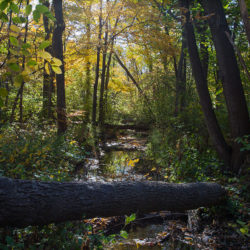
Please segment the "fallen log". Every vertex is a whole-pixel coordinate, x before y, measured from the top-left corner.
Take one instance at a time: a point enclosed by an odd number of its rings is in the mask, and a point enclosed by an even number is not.
[[[150,129],[151,128],[147,125],[142,125],[144,124],[139,125],[133,124],[115,125],[117,124],[103,124],[104,128],[112,129],[123,130],[132,129],[130,130],[146,131]]]
[[[72,220],[79,220],[83,218],[104,217],[119,215],[130,214],[136,212],[144,213],[163,210],[172,211],[181,211],[193,209],[203,206],[205,207],[214,205],[220,203],[225,195],[225,191],[219,184],[213,183],[172,184],[161,182],[151,182],[147,181],[139,182],[133,182],[91,183],[87,182],[79,183],[75,182],[71,183],[47,182],[24,180],[19,180],[0,177],[0,226],[7,226],[24,227],[30,225],[42,225]]]

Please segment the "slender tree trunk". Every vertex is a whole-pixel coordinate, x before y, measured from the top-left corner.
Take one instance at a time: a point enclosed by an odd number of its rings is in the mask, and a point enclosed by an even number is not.
[[[100,59],[101,44],[102,26],[102,0],[100,0],[100,8],[99,25],[98,41],[97,50],[97,58],[96,65],[95,76],[95,80],[93,93],[93,97],[92,114],[92,124],[95,125],[96,125],[96,117],[97,101],[97,97],[98,85],[99,77]]]
[[[185,51],[187,47],[187,44],[185,35],[185,31],[183,29],[182,39],[182,43],[181,54],[179,59],[178,66],[176,64],[176,59],[173,60],[175,60],[176,82],[176,88],[175,107],[175,115],[177,115],[183,108],[185,102],[184,99],[185,94],[186,76],[186,65],[185,61],[186,53]]]
[[[52,104],[53,84],[53,77],[52,70],[50,66],[46,60],[44,62],[43,81],[43,115],[45,119],[51,119],[52,117]],[[52,32],[51,28],[49,28],[49,21],[47,16],[45,15],[43,15],[43,21],[45,33],[45,40],[50,40]],[[45,51],[51,54],[53,53],[52,48],[52,46],[48,46],[50,47],[45,48]],[[43,3],[43,4],[49,8],[50,6],[50,2],[46,0],[44,0]],[[46,64],[47,64],[50,72],[47,72],[45,69]]]
[[[53,0],[53,4],[54,8],[56,21],[54,30],[53,35],[53,40],[52,44],[53,52],[53,56],[61,60],[62,63],[61,68],[62,74],[56,74],[57,94],[57,117],[58,133],[60,134],[64,133],[67,129],[66,105],[65,94],[65,83],[64,68],[63,47],[63,41],[62,39],[65,26],[63,18],[63,11],[62,0]]]
[[[114,53],[115,57],[117,60],[117,61],[120,65],[125,71],[128,77],[129,78],[133,81],[132,82],[136,87],[141,95],[144,96],[145,99],[148,103],[149,105],[149,100],[147,96],[146,96],[137,82],[133,76],[125,65],[118,56],[117,53]]]
[[[54,222],[61,222],[69,220],[78,220],[100,216],[106,217],[111,216],[129,214],[137,212],[143,213],[163,210],[174,211],[183,211],[197,208],[202,206],[206,207],[221,203],[225,197],[225,190],[219,185],[215,183],[201,183],[179,184],[146,181],[142,182],[124,182],[102,183],[95,182],[75,183],[43,182],[21,180],[17,180],[0,177],[0,198],[1,202],[0,211],[0,226],[9,226],[24,227],[30,225],[42,225]]]
[[[110,67],[113,53],[113,49],[115,40],[115,36],[114,36],[116,32],[117,27],[119,20],[119,16],[116,20],[113,31],[111,36],[110,43],[110,49],[109,56],[106,68],[106,72],[105,85],[105,99],[104,103],[105,107],[105,114],[107,111],[108,95],[108,86],[110,78]]]
[[[108,45],[108,22],[106,19],[106,25],[104,39],[103,51],[102,66],[101,82],[100,91],[99,108],[99,124],[102,128],[102,126],[104,122],[105,117],[105,113],[104,106],[105,108],[104,97],[105,84],[106,74],[106,61]]]
[[[20,88],[20,97],[19,104],[20,112],[19,121],[22,125],[23,121],[23,94],[24,86],[25,82],[23,81]],[[24,39],[23,43],[26,44],[27,40],[28,32],[28,22],[29,24],[28,15],[26,18],[27,20],[25,26],[25,30]],[[23,55],[22,66],[23,71],[25,67],[25,65],[26,57],[24,56]],[[29,0],[27,0],[26,3],[26,5],[29,5]]]
[[[231,167],[234,172],[238,172],[244,160],[245,156],[244,152],[240,152],[241,145],[235,142],[235,139],[243,136],[249,134],[249,117],[248,110],[240,76],[240,72],[238,67],[234,49],[227,36],[227,33],[230,33],[222,4],[220,0],[202,0],[202,4],[207,14],[212,16],[208,20],[213,40],[215,46],[217,59],[222,76],[222,83],[228,111],[232,138],[233,139],[232,152]]]
[[[84,102],[85,116],[84,120],[85,120],[86,123],[89,122],[90,118],[90,108],[91,102],[90,104],[91,94],[91,70],[90,53],[90,42],[91,36],[90,23],[90,19],[88,19],[87,28],[87,47],[86,64],[86,81],[85,79],[86,94]]]
[[[189,5],[189,0],[180,0],[180,6],[186,9],[183,14],[186,18],[184,26],[186,32],[189,55],[192,67],[193,74],[195,79],[197,91],[199,96],[200,102],[204,115],[209,134],[211,138],[216,150],[221,158],[225,163],[228,167],[230,164],[230,149],[226,143],[214,112],[207,84],[207,79],[205,79],[205,76],[199,55],[195,37],[193,25],[190,20]]]
[[[246,3],[245,0],[238,0],[240,9],[241,15],[244,25],[247,36],[247,38],[250,46],[250,25],[249,16]]]

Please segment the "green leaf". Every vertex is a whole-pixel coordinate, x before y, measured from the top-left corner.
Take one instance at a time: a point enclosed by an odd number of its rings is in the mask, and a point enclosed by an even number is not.
[[[29,60],[27,64],[29,66],[33,66],[37,65],[37,62],[33,60]]]
[[[22,23],[26,23],[27,21],[27,19],[22,16],[18,17],[20,18],[20,22]]]
[[[14,55],[20,56],[20,52],[16,50],[10,48],[9,50],[13,56]]]
[[[16,4],[12,2],[10,5],[10,9],[15,13],[18,14],[19,12],[19,8],[17,4],[16,6]]]
[[[57,74],[62,74],[62,71],[60,67],[54,66],[52,64],[52,67],[53,71]]]
[[[128,233],[126,231],[122,230],[120,232],[120,236],[126,239],[128,238]]]
[[[240,228],[240,232],[243,234],[248,234],[248,229],[244,227],[245,228]]]
[[[12,45],[18,47],[19,46],[19,42],[18,42],[17,38],[11,36],[10,38],[9,38]]]
[[[39,11],[39,13],[43,14],[50,11],[49,10],[45,5],[37,5],[36,8],[37,11]]]
[[[55,22],[56,20],[56,19],[52,14],[51,12],[45,12],[44,15],[50,19]]]
[[[13,17],[12,19],[14,23],[19,24],[23,23],[23,20],[22,22],[21,17]]]
[[[5,0],[1,2],[0,5],[0,10],[3,10],[7,8],[8,4],[9,1]]]
[[[16,87],[20,87],[23,81],[23,79],[22,75],[17,75],[14,80],[14,86]]]
[[[22,43],[22,48],[25,49],[31,48],[31,44],[27,43],[23,44]]]
[[[20,70],[20,68],[18,64],[16,63],[9,63],[8,66],[11,70],[15,72],[19,72]]]
[[[30,15],[31,11],[32,13],[32,4],[31,6],[30,4],[26,6],[25,13],[27,16]]]
[[[33,13],[33,17],[36,22],[39,22],[41,15],[41,13],[37,10],[36,9]]]
[[[8,90],[7,92],[6,88],[0,88],[0,96],[2,97],[6,97],[8,94]]]
[[[3,12],[1,12],[0,15],[0,19],[4,22],[8,22],[8,16]]]
[[[133,214],[129,216],[125,216],[125,225],[126,225],[135,220],[136,219],[136,215],[134,212]]]
[[[51,44],[51,42],[47,40],[45,41],[44,41],[40,44],[39,49],[42,50],[50,46]]]

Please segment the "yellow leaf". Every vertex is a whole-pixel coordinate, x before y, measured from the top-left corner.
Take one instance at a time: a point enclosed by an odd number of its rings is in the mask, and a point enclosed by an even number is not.
[[[18,37],[20,35],[18,33],[10,32],[9,35],[14,37]]]
[[[48,62],[46,62],[45,66],[45,70],[48,75],[50,75],[50,71]]]
[[[131,160],[128,162],[128,166],[134,167],[134,165],[135,165],[133,160]]]
[[[57,74],[62,74],[62,69],[61,71],[60,67],[54,66],[52,66],[53,71]]]
[[[50,60],[52,58],[51,54],[45,51],[40,51],[38,54],[40,57],[46,60]]]
[[[20,33],[21,32],[20,28],[15,25],[11,25],[10,28],[11,30],[17,33]]]
[[[164,178],[168,178],[170,176],[165,175],[167,176],[164,176]]]
[[[135,158],[134,163],[138,163],[140,159],[138,159],[140,158],[136,159]]]
[[[26,70],[24,70],[21,74],[22,76],[24,81],[26,82],[30,81],[29,72]]]
[[[150,170],[152,171],[156,171],[156,167],[154,167]]]
[[[53,63],[51,64],[55,64],[54,65],[59,67],[60,66],[62,65],[62,61],[60,59],[54,58],[53,59]]]

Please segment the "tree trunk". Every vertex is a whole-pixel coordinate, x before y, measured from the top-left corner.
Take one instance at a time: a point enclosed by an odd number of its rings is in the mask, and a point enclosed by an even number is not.
[[[139,92],[144,98],[148,106],[147,107],[151,115],[154,116],[153,112],[151,108],[150,101],[148,97],[143,91],[133,76],[125,65],[118,56],[116,52],[114,52],[115,57],[120,66],[124,69],[127,74],[128,78],[130,78],[131,79],[133,84],[135,85]]]
[[[205,121],[208,131],[216,150],[221,158],[225,163],[228,167],[230,164],[230,149],[226,143],[214,112],[207,84],[207,80],[205,76],[199,55],[195,37],[193,25],[190,21],[190,12],[186,10],[184,14],[186,18],[185,25],[187,40],[189,55],[192,67],[193,74],[195,79],[197,91],[199,96],[200,102],[205,119]],[[189,0],[180,0],[181,7],[183,7],[189,11]]]
[[[102,27],[102,0],[100,0],[100,8],[99,25],[98,43],[97,48],[97,58],[96,65],[95,76],[95,80],[93,93],[93,97],[92,114],[92,124],[95,125],[96,125],[96,116],[97,102],[97,98],[98,84],[99,76],[100,58],[101,45]]]
[[[105,113],[104,106],[105,108],[104,97],[105,84],[106,74],[106,61],[108,46],[108,20],[106,20],[105,30],[104,41],[103,49],[102,66],[101,83],[100,90],[99,107],[99,125],[102,127],[105,117]]]
[[[19,120],[19,121],[22,125],[23,121],[23,94],[24,86],[25,82],[23,81],[21,85],[20,92],[19,109],[19,115],[20,113]],[[27,40],[28,32],[28,28],[29,20],[27,15],[26,17],[27,21],[26,19],[25,30],[24,39],[23,43],[26,44]],[[25,55],[23,55],[22,64],[22,68],[24,71],[25,67],[25,63],[26,59]],[[29,0],[27,0],[26,3],[27,7],[29,4]]]
[[[178,66],[176,65],[176,61],[174,57],[175,65],[176,84],[175,109],[174,114],[177,115],[182,109],[183,111],[183,107],[185,104],[185,100],[184,100],[186,85],[186,65],[185,61],[186,53],[185,51],[187,47],[186,36],[185,37],[185,32],[183,29],[182,36],[182,43],[181,54],[179,59]]]
[[[221,70],[223,88],[227,106],[233,143],[232,148],[233,149],[231,163],[231,167],[234,172],[238,172],[244,160],[244,153],[240,151],[241,145],[235,142],[236,138],[249,134],[249,117],[248,110],[240,76],[240,72],[238,67],[236,58],[233,46],[230,42],[227,36],[227,33],[231,34],[230,33],[222,4],[220,0],[202,0],[202,4],[205,10],[206,14],[211,16],[208,20],[212,36],[216,51],[216,54],[220,70]]]
[[[244,25],[247,36],[247,38],[250,46],[250,25],[248,12],[247,7],[245,0],[238,0],[240,9],[241,15]]]
[[[51,119],[52,117],[52,102],[53,84],[53,80],[52,71],[48,61],[44,60],[43,82],[43,117],[46,119]],[[50,40],[52,32],[52,30],[49,26],[49,20],[47,16],[45,15],[43,15],[43,21],[45,33],[45,40]],[[46,48],[45,47],[45,51],[51,54],[52,54],[52,46],[50,46]],[[47,7],[48,7],[49,9],[50,5],[49,1],[45,0],[43,0],[43,4]],[[48,64],[48,65],[50,72],[47,72],[45,69],[46,64]]]
[[[84,120],[87,124],[90,120],[91,102],[91,67],[90,56],[90,52],[91,46],[90,48],[91,30],[90,23],[90,19],[88,16],[86,28],[87,28],[87,35],[86,33],[87,39],[87,44],[86,51],[87,49],[86,62],[86,78],[85,83],[86,93],[84,103],[85,115]],[[89,12],[91,12],[91,5],[89,8]]]
[[[53,34],[53,40],[52,44],[53,50],[53,56],[61,60],[62,64],[61,66],[62,74],[56,74],[57,94],[57,114],[58,132],[59,134],[64,133],[67,129],[66,105],[65,94],[65,83],[64,68],[63,47],[63,42],[62,38],[65,27],[64,21],[63,18],[63,11],[62,0],[53,0],[53,4],[54,8],[56,21],[55,26],[55,28]]]
[[[93,182],[73,183],[43,182],[24,180],[17,180],[1,177],[0,180],[0,198],[1,202],[0,213],[0,226],[9,226],[24,227],[30,225],[42,225],[56,222],[61,222],[69,220],[78,220],[100,216],[111,216],[129,214],[136,212],[149,212],[165,210],[172,211],[183,211],[197,208],[201,206],[208,207],[220,203],[225,196],[225,191],[219,184],[213,183],[170,184],[162,182],[125,182],[99,183]]]

